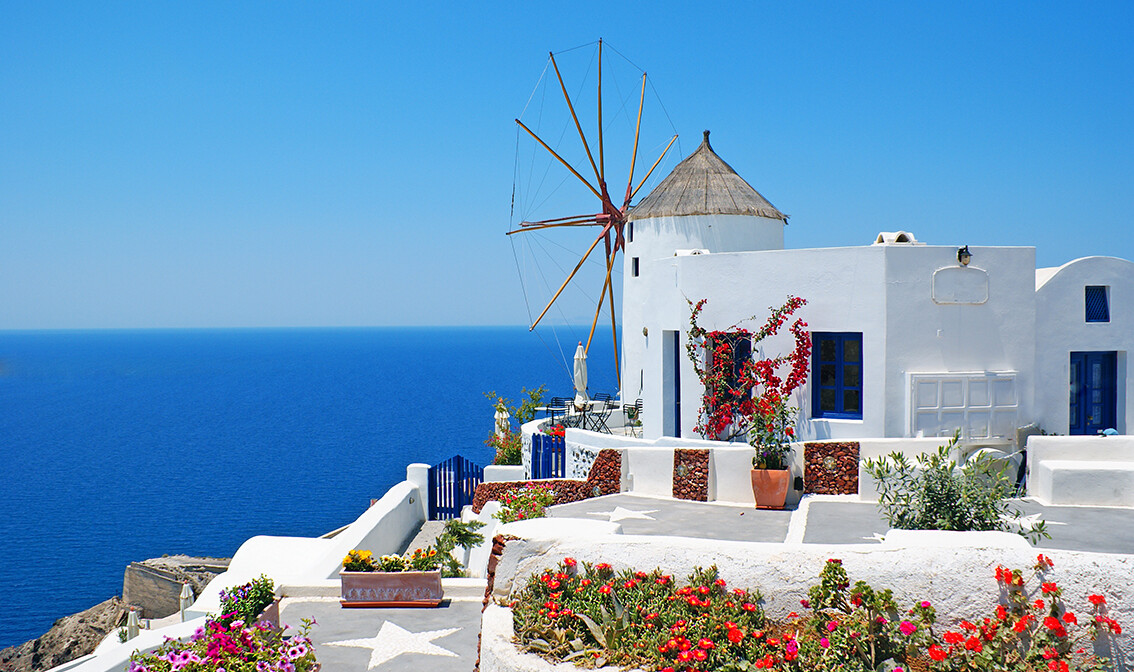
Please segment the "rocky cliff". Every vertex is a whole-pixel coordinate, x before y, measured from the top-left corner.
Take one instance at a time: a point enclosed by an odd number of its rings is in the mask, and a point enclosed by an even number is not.
[[[88,654],[109,634],[124,625],[129,609],[133,606],[144,618],[159,618],[178,612],[178,599],[182,584],[189,583],[195,598],[210,580],[227,568],[228,559],[202,558],[179,555],[152,559],[132,564],[126,569],[123,585],[124,599],[115,597],[79,613],[59,619],[45,635],[24,644],[0,650],[0,672],[38,672],[49,669]]]

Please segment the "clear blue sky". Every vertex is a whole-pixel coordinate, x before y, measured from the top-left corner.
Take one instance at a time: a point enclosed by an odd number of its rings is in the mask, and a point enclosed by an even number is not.
[[[788,247],[866,244],[881,230],[909,229],[929,244],[1035,245],[1040,267],[1095,253],[1134,258],[1134,6],[1129,3],[606,3],[299,3],[9,2],[0,2],[0,328],[520,324],[528,318],[507,231],[516,151],[515,124],[551,52],[602,38],[647,71],[687,155],[709,127],[717,153],[790,217]],[[585,191],[576,190],[580,211],[595,207]]]

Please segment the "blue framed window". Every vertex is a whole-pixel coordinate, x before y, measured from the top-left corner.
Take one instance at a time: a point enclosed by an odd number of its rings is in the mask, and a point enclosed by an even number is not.
[[[1085,286],[1085,322],[1110,322],[1109,312],[1108,291],[1108,286]]]
[[[862,332],[814,332],[812,336],[813,347],[812,394],[812,417],[819,418],[862,419]]]

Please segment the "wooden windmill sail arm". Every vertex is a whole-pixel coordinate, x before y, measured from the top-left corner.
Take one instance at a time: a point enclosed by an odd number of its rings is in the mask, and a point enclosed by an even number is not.
[[[602,39],[598,39],[598,72],[597,76],[598,136],[599,162],[599,182],[605,196],[606,193],[603,131],[602,96]]]
[[[596,309],[584,351],[588,355],[589,350],[594,334],[608,288],[610,289],[612,264],[610,239],[609,234],[605,237],[606,253],[606,265],[607,271],[601,293],[598,301],[596,305]]]
[[[666,154],[679,135],[675,134],[665,149],[655,162],[641,182],[634,190],[630,197],[631,200],[641,188]]]
[[[644,97],[646,81],[646,73],[643,73],[640,100],[636,126],[632,157],[626,189],[626,193],[623,208],[624,210],[629,204],[632,197],[632,185],[640,134],[641,121],[644,103]]]
[[[516,123],[527,132],[554,157],[561,162],[564,166],[590,189],[595,196],[601,199],[603,195],[584,178],[566,161],[561,157],[536,134],[525,125],[518,119],[515,119]]]
[[[604,192],[605,188],[602,177],[595,163],[593,156],[586,139],[577,116],[554,57],[554,53],[549,53],[549,56],[561,87],[565,99],[591,165],[597,179]],[[602,198],[602,195],[596,192],[596,195]]]
[[[533,330],[539,323],[577,272],[579,271],[583,264],[600,241],[602,241],[613,224],[608,223],[586,252],[555,294],[529,329],[529,331]]]

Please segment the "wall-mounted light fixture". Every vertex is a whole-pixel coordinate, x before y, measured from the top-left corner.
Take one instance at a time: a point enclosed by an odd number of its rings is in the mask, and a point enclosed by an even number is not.
[[[966,245],[958,249],[957,254],[957,260],[962,266],[966,266],[970,263],[972,256],[971,252],[969,251],[969,247]]]

